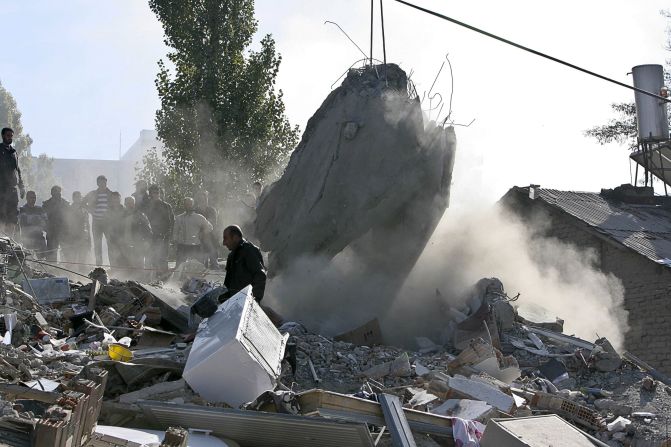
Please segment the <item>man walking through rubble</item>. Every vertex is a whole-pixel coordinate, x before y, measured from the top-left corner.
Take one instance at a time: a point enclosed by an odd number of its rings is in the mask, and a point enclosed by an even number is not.
[[[159,274],[168,270],[168,250],[172,235],[175,219],[171,205],[167,203],[160,198],[160,190],[158,186],[154,184],[149,187],[149,192],[150,200],[145,211],[150,223],[153,233],[151,245],[151,267],[157,270]]]
[[[267,274],[262,255],[258,247],[243,238],[242,230],[237,225],[227,226],[223,233],[223,245],[230,250],[226,264],[226,274],[224,284],[229,290],[219,299],[228,299],[248,285],[252,285],[252,294],[258,303],[264,296]]]
[[[107,231],[105,225],[105,215],[109,207],[111,191],[107,186],[107,178],[103,175],[99,175],[96,180],[98,188],[88,193],[85,198],[84,203],[92,216],[92,234],[95,256],[95,261],[97,265],[103,265],[102,252],[102,239],[104,234],[109,251],[109,244]]]
[[[177,251],[177,260],[176,265],[177,267],[189,258],[195,259],[200,262],[204,261],[202,246],[203,238],[214,229],[205,217],[199,214],[194,211],[194,200],[189,197],[184,199],[183,205],[185,212],[177,216],[175,220],[173,235],[173,241],[175,242]]]
[[[46,235],[47,239],[47,260],[52,261],[58,261],[58,251],[67,234],[67,215],[69,212],[69,202],[63,199],[61,195],[61,186],[53,186],[51,189],[51,197],[47,200],[43,202],[42,207],[47,217]]]
[[[10,128],[3,128],[1,131],[2,142],[0,145],[0,230],[11,236],[14,232],[16,228],[18,212],[18,200],[17,187],[19,188],[21,199],[25,197],[25,191],[17,158],[16,151],[12,146],[14,131]]]
[[[44,233],[46,230],[46,217],[41,206],[36,206],[36,195],[35,191],[28,191],[26,194],[26,204],[21,207],[19,211],[19,222],[22,243],[28,248],[36,251],[39,258],[44,258],[47,248]]]

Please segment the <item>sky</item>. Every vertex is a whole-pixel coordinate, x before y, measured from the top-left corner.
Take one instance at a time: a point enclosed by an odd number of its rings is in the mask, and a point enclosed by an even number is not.
[[[453,205],[496,202],[510,187],[533,184],[560,189],[594,191],[630,182],[631,172],[627,148],[616,144],[603,146],[583,135],[584,130],[612,118],[611,102],[633,101],[633,92],[537,57],[390,0],[384,0],[387,61],[396,63],[411,74],[420,96],[429,89],[447,54],[454,70],[453,116],[457,123],[474,123],[469,127],[457,127],[458,148],[453,191]],[[142,129],[152,129],[159,102],[154,85],[158,62],[166,53],[161,26],[144,0],[69,0],[61,3],[50,0],[0,0],[5,15],[5,57],[0,69],[0,81],[14,95],[23,114],[23,127],[34,138],[33,153],[62,158],[92,158],[115,159],[133,143]],[[663,64],[670,54],[665,50],[667,21],[659,11],[669,6],[662,0],[631,1],[609,0],[542,2],[527,0],[472,0],[464,3],[441,0],[413,0],[417,4],[629,84],[631,66],[652,63]],[[256,12],[259,23],[257,41],[268,32],[273,35],[283,59],[277,85],[283,91],[289,120],[303,128],[340,76],[362,56],[357,48],[333,25],[323,23],[327,20],[337,22],[361,48],[368,52],[370,2],[366,0],[256,0]],[[450,95],[450,78],[446,66],[433,89],[446,98]],[[381,34],[378,15],[375,22],[374,57],[382,59]]]

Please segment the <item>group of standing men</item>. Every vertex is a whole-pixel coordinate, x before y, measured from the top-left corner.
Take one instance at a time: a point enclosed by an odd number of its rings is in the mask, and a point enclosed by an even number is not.
[[[97,177],[97,188],[84,196],[78,191],[72,193],[72,204],[61,197],[61,189],[58,185],[51,188],[51,198],[44,201],[41,207],[36,205],[37,196],[33,190],[26,193],[26,204],[19,209],[18,219],[22,242],[48,260],[57,261],[60,248],[63,258],[71,262],[82,263],[88,260],[92,241],[96,265],[103,265],[103,237],[106,242],[109,261],[112,267],[152,270],[162,272],[168,271],[168,252],[171,241],[176,246],[177,266],[189,258],[200,261],[212,269],[218,269],[218,253],[214,230],[217,225],[218,211],[209,205],[207,190],[196,193],[196,200],[187,197],[183,202],[184,212],[175,216],[171,205],[164,201],[157,185],[148,186],[144,180],[136,181],[136,191],[121,202],[121,194],[109,189],[104,174]]]
[[[216,233],[218,214],[216,209],[209,205],[207,191],[199,191],[194,198],[186,197],[183,202],[183,212],[175,216],[171,205],[163,200],[160,188],[141,180],[136,183],[136,191],[121,203],[121,193],[108,189],[105,175],[98,176],[96,189],[83,196],[78,190],[72,193],[72,204],[62,198],[60,186],[51,187],[51,197],[43,202],[41,207],[36,205],[38,195],[33,191],[25,191],[15,150],[12,146],[13,129],[3,127],[0,148],[0,229],[5,235],[14,235],[17,221],[23,244],[49,261],[58,261],[59,248],[65,260],[75,263],[87,263],[92,241],[96,265],[103,265],[103,236],[106,241],[109,260],[112,267],[122,267],[142,274],[148,270],[160,274],[168,271],[168,253],[171,242],[176,247],[176,266],[189,259],[198,260],[211,269],[218,269],[218,240]],[[225,284],[232,294],[249,285],[253,285],[253,295],[259,301],[264,295],[266,271],[260,249],[244,239],[240,227],[233,225],[224,229],[222,244],[230,250],[227,260]],[[18,210],[18,195],[27,203]]]

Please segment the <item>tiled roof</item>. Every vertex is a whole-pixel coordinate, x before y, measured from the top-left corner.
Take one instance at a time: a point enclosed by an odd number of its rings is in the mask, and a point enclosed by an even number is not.
[[[657,205],[646,205],[630,204],[604,198],[597,193],[561,191],[552,189],[535,188],[535,199],[544,201],[549,205],[565,212],[586,223],[596,231],[610,238],[660,264],[671,266],[671,210]]]

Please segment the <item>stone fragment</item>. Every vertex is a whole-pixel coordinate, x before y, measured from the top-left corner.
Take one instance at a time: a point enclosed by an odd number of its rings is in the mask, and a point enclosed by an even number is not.
[[[371,378],[379,378],[389,376],[401,377],[410,375],[412,371],[407,353],[404,352],[393,361],[391,362],[386,362],[372,367],[361,373],[365,376]]]
[[[594,368],[602,372],[609,372],[617,370],[622,365],[622,360],[618,353],[615,350],[610,342],[606,338],[596,339],[595,346],[590,355],[590,360]]]
[[[632,422],[628,419],[624,418],[620,416],[613,421],[611,423],[607,424],[607,430],[610,432],[620,432],[625,430],[631,423]]]
[[[449,379],[448,386],[450,389],[449,395],[460,395],[466,398],[483,401],[506,413],[510,413],[515,405],[513,397],[501,391],[493,385],[488,385],[480,381],[472,380],[458,375]]]
[[[641,388],[646,391],[650,391],[648,392],[654,391],[657,385],[657,383],[652,377],[648,376],[647,376],[642,379]]]

